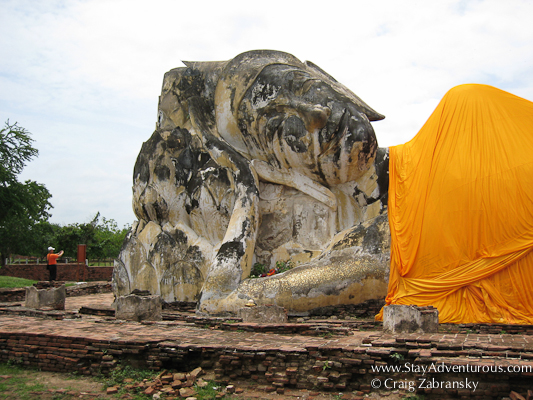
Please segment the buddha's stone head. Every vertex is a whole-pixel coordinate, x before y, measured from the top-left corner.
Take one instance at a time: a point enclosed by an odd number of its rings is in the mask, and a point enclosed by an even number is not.
[[[303,63],[290,54],[277,51],[260,50],[244,53],[231,60],[226,66],[215,91],[215,103],[217,126],[220,135],[237,150],[248,158],[263,160],[280,169],[293,169],[320,183],[330,186],[357,179],[366,172],[374,160],[377,148],[377,140],[370,122],[385,118],[372,109],[353,93],[329,75],[310,62]]]

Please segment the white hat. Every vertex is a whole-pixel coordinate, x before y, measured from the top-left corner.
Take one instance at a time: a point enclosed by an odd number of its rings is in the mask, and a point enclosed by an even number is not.
[[[48,246],[48,251],[53,251],[56,249],[50,246],[49,248]]]

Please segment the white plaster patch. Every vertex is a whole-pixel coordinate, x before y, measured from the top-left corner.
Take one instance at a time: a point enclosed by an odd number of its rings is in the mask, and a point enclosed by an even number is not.
[[[253,98],[252,106],[255,110],[267,106],[270,101],[276,98],[278,94],[281,87],[276,86],[268,84],[265,85],[261,83],[257,83],[252,89],[252,100]]]

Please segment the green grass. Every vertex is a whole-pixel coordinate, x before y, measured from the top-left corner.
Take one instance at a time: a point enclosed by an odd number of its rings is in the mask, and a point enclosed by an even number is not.
[[[0,288],[23,288],[29,286],[31,286],[39,281],[21,278],[6,276],[0,276]],[[76,283],[70,282],[65,284],[66,287],[76,285]]]
[[[11,377],[9,378],[1,380],[0,387],[0,399],[12,399],[31,400],[35,399],[35,395],[31,393],[34,392],[43,391],[47,388],[41,384],[31,384],[25,376],[25,370],[17,366],[4,364],[0,364],[0,375],[8,375]]]
[[[209,400],[216,399],[216,395],[219,393],[217,389],[218,389],[222,386],[213,381],[209,381],[205,387],[201,388],[197,386],[195,386],[196,393],[195,397],[199,400]],[[229,397],[225,396],[219,399],[223,400]]]
[[[15,277],[5,276],[0,276],[0,288],[20,288],[30,286],[31,286],[38,281]]]

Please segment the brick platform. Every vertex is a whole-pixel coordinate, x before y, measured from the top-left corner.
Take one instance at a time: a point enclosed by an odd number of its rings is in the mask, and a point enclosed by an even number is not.
[[[89,267],[84,264],[72,263],[57,263],[57,280],[62,281],[111,281],[114,266],[97,266]],[[8,264],[0,268],[0,275],[7,276],[16,277],[33,280],[41,281],[50,279],[46,264]]]
[[[353,328],[348,334],[315,336],[295,334],[271,333],[258,332],[256,328],[261,325],[224,322],[200,326],[193,316],[155,323],[141,323],[118,321],[113,318],[77,314],[80,307],[109,307],[113,299],[112,293],[67,298],[63,320],[43,319],[37,315],[33,317],[5,313],[0,315],[0,360],[11,360],[50,371],[77,371],[87,375],[107,372],[118,364],[125,364],[157,370],[166,369],[189,370],[199,366],[214,372],[218,382],[227,384],[237,379],[250,379],[269,390],[279,388],[303,388],[325,391],[352,393],[353,399],[374,391],[379,381],[381,393],[385,395],[396,389],[407,394],[424,394],[426,399],[462,398],[467,399],[498,399],[508,395],[511,390],[524,393],[533,386],[533,336],[521,334],[493,334],[453,333],[385,335],[380,330],[358,331]],[[448,389],[436,386],[440,382],[456,382],[458,387]],[[458,386],[469,382],[477,382],[475,390]],[[220,330],[222,324],[238,326],[237,330]],[[415,382],[414,392],[408,392],[407,382]],[[423,374],[423,367],[430,371]]]

